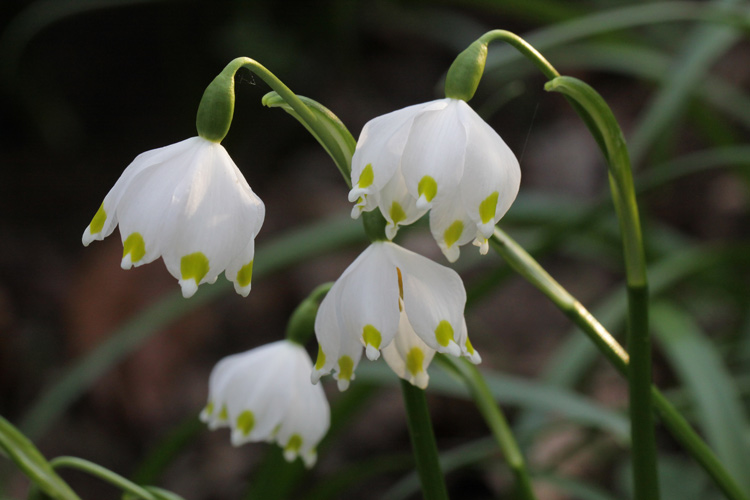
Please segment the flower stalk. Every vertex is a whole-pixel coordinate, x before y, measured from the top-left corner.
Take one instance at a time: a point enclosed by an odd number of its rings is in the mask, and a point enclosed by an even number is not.
[[[438,453],[425,395],[425,391],[414,386],[405,380],[401,380],[401,386],[407,415],[407,419],[417,470],[422,487],[422,492],[424,500],[445,500],[449,499],[444,478],[439,462]]]

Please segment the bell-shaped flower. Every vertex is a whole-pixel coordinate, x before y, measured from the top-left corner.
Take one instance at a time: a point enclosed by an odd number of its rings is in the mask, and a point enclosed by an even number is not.
[[[247,442],[275,442],[283,448],[286,460],[291,462],[299,455],[308,468],[316,462],[316,447],[330,426],[330,409],[322,386],[310,384],[310,375],[313,365],[309,356],[301,345],[289,340],[282,340],[222,359],[210,374],[208,404],[199,416],[212,430],[223,427],[231,427],[231,444],[238,446]]]
[[[345,390],[354,376],[354,372],[361,358],[363,346],[369,360],[378,359],[381,350],[395,342],[393,356],[389,355],[389,364],[399,376],[421,387],[427,383],[425,370],[435,351],[458,356],[462,355],[474,362],[481,360],[468,339],[463,313],[466,301],[466,293],[461,279],[455,271],[390,242],[381,241],[373,243],[349,266],[335,283],[322,302],[315,321],[315,330],[319,345],[318,357],[312,376],[313,383],[332,370],[340,390]],[[396,357],[401,357],[405,372],[397,362]]]
[[[213,283],[223,270],[237,292],[245,297],[250,292],[254,253],[254,240],[264,221],[265,208],[221,144],[198,137],[194,137],[178,143],[143,153],[128,166],[108,194],[82,237],[84,246],[110,235],[118,223],[124,248],[121,268],[126,269],[151,262],[161,256],[168,270],[180,283],[184,297],[192,297],[201,283]]]
[[[459,256],[459,247],[473,240],[483,254],[488,250],[488,239],[492,234],[495,225],[509,209],[519,190],[521,173],[517,159],[498,134],[463,100],[446,98],[401,109],[373,119],[363,127],[352,161],[352,189],[349,194],[350,201],[356,202],[351,215],[356,218],[362,212],[379,208],[387,222],[386,234],[390,240],[394,238],[399,227],[414,222],[430,209],[430,228],[434,238],[448,260],[454,262]]]

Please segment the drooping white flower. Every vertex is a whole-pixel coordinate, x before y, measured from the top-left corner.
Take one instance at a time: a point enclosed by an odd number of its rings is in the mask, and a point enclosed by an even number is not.
[[[193,138],[141,154],[129,165],[107,195],[82,237],[84,246],[110,235],[118,223],[124,248],[121,268],[127,269],[154,261],[161,256],[168,270],[178,280],[185,298],[192,296],[201,283],[213,283],[222,271],[234,284],[236,292],[246,297],[250,291],[254,254],[254,240],[264,221],[265,209],[263,202],[257,197],[224,148],[219,144],[200,137]]]
[[[299,455],[308,468],[316,462],[316,447],[330,426],[330,408],[321,386],[311,384],[309,375],[313,367],[310,357],[302,346],[293,341],[282,340],[222,359],[210,374],[208,404],[199,416],[212,430],[223,427],[231,427],[231,444],[238,446],[245,443],[262,441],[275,442],[283,448],[286,460],[291,462]]]
[[[385,359],[398,375],[421,387],[427,383],[425,370],[435,351],[466,357],[477,364],[480,359],[468,339],[463,315],[466,299],[466,293],[461,279],[455,271],[390,242],[373,242],[343,273],[322,301],[315,322],[315,330],[319,345],[319,353],[312,376],[313,382],[317,382],[321,376],[333,371],[340,390],[346,389],[361,358],[363,346],[369,360],[378,359],[381,350],[395,342],[393,353]],[[396,357],[402,357],[405,371],[397,361]],[[418,338],[420,342],[414,340],[411,333]]]
[[[519,190],[521,173],[517,159],[498,134],[463,100],[446,98],[404,108],[373,119],[363,127],[352,161],[352,189],[349,194],[350,201],[356,202],[351,215],[356,218],[362,212],[379,208],[387,222],[386,234],[390,240],[394,238],[399,227],[414,222],[431,209],[430,226],[433,236],[448,260],[454,262],[459,256],[459,247],[473,240],[483,254],[488,250],[487,240],[492,234],[495,225],[509,209]]]

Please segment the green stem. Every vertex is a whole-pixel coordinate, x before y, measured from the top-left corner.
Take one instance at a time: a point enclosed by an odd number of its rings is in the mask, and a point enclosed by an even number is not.
[[[333,156],[341,154],[338,144],[324,124],[296,94],[264,66],[257,61],[248,57],[238,57],[230,62],[222,73],[231,72],[232,76],[241,68],[247,68],[265,82],[292,108],[300,119],[314,134],[321,141],[328,152]],[[350,173],[346,171],[344,166],[348,162],[343,158],[334,158],[336,165],[345,179],[350,178]]]
[[[158,500],[158,497],[140,486],[117,474],[99,465],[77,457],[61,456],[50,461],[50,465],[54,468],[65,467],[85,472],[102,480],[109,483],[125,492],[132,494],[144,500]]]
[[[512,268],[549,298],[553,304],[557,307],[581,329],[621,374],[627,377],[631,360],[627,353],[617,341],[580,302],[569,293],[544,270],[534,258],[509,236],[497,227],[489,243],[506,261]],[[712,451],[690,425],[661,393],[655,386],[649,386],[649,393],[655,409],[665,426],[673,436],[704,469],[730,500],[748,500],[748,498]],[[642,299],[636,296],[635,300]]]
[[[303,300],[293,312],[287,324],[286,337],[289,340],[304,346],[314,333],[315,318],[320,304],[333,285],[332,281],[320,285],[313,290],[308,297]]]
[[[447,356],[439,356],[438,360],[451,368],[460,375],[471,394],[477,407],[490,429],[503,455],[515,478],[516,498],[527,500],[536,500],[532,485],[531,479],[523,456],[505,417],[500,407],[496,402],[482,375],[476,366],[464,359],[458,359]]]
[[[411,441],[417,469],[421,481],[423,497],[426,500],[448,500],[448,494],[438,457],[438,453],[424,391],[401,379],[401,387],[407,414],[407,418]]]
[[[630,161],[625,141],[618,123],[604,99],[584,82],[570,77],[558,77],[544,85],[547,90],[560,92],[580,105],[603,139],[603,151],[608,162],[611,191],[622,234],[628,294],[628,346],[631,359],[629,373],[630,411],[633,447],[633,466],[635,497],[639,499],[659,499],[655,437],[653,428],[651,402],[651,344],[648,320],[648,289],[644,249]]]

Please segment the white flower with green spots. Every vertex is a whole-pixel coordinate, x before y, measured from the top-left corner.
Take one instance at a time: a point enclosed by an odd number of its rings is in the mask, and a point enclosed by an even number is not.
[[[264,221],[265,209],[263,202],[257,197],[224,148],[219,144],[200,137],[194,137],[178,143],[141,154],[128,166],[108,194],[82,236],[84,246],[110,235],[118,223],[124,248],[121,268],[127,269],[154,261],[161,256],[168,270],[179,282],[184,297],[192,297],[201,283],[213,283],[223,270],[240,295],[247,296],[250,291],[254,254],[254,240]]]
[[[483,254],[488,250],[488,239],[492,234],[495,225],[509,209],[519,190],[521,173],[517,159],[498,134],[463,100],[446,98],[404,108],[373,119],[363,127],[352,161],[352,187],[348,199],[355,204],[351,214],[356,219],[362,212],[379,208],[387,222],[386,234],[389,239],[394,238],[400,226],[411,224],[431,209],[430,226],[433,236],[447,259],[452,262],[459,258],[459,247],[473,240]]]
[[[466,293],[461,279],[455,271],[390,242],[373,242],[344,272],[334,284],[322,302],[315,320],[315,331],[319,346],[318,356],[311,379],[316,383],[320,377],[333,371],[340,390],[347,389],[361,358],[363,346],[368,360],[378,359],[382,348],[388,365],[401,377],[420,387],[427,386],[426,369],[435,351],[466,357],[476,364],[481,360],[469,341],[463,314],[466,301]]]
[[[231,444],[238,446],[248,442],[275,442],[283,448],[286,460],[292,462],[298,455],[309,469],[316,461],[316,447],[330,426],[330,408],[322,387],[310,383],[310,373],[313,367],[310,357],[302,346],[289,340],[282,340],[222,359],[210,374],[208,404],[199,416],[212,430],[223,427],[231,427]]]

